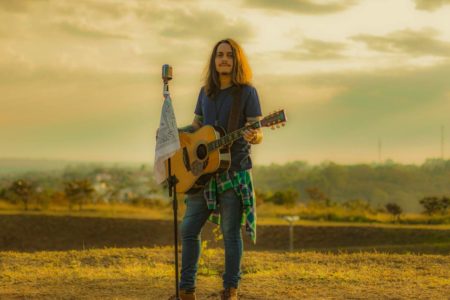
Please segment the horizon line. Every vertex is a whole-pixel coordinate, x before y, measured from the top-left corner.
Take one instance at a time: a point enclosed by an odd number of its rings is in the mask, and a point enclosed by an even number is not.
[[[403,165],[422,165],[429,161],[448,161],[449,159],[438,157],[430,157],[424,159],[421,163],[413,162],[400,162],[393,159],[388,158],[380,162],[376,161],[361,161],[349,163],[343,163],[328,159],[325,159],[317,163],[312,163],[306,160],[297,159],[295,160],[291,160],[281,163],[277,162],[263,163],[258,163],[252,165],[257,166],[284,165],[291,163],[302,162],[313,166],[316,165],[320,165],[329,163],[333,163],[337,165],[357,165],[366,164],[371,165],[378,164],[380,165],[393,163]],[[141,164],[153,166],[153,162],[148,161],[144,161],[106,160],[85,160],[79,159],[57,158],[51,158],[9,157],[0,157],[0,161],[31,161],[61,162],[70,163],[87,164],[85,163],[94,164]]]

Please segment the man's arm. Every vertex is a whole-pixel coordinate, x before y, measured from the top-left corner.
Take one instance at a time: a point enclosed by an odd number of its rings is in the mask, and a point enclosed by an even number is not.
[[[188,125],[184,127],[179,128],[178,130],[184,132],[194,132],[203,126],[203,117],[199,115],[195,114],[194,120],[193,120],[192,124]]]

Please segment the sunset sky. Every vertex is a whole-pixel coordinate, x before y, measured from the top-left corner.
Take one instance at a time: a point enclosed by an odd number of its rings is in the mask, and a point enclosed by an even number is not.
[[[156,131],[162,104],[161,66],[167,62],[174,67],[174,79],[169,84],[179,127],[191,123],[204,69],[213,46],[218,40],[228,37],[234,38],[244,47],[254,74],[254,84],[259,94],[264,115],[278,108],[285,108],[289,120],[286,127],[275,131],[266,130],[264,143],[253,148],[255,164],[283,163],[294,160],[302,160],[314,163],[330,160],[340,163],[378,162],[378,140],[382,145],[382,160],[390,159],[404,163],[421,163],[427,158],[441,157],[441,125],[445,130],[445,157],[450,158],[450,0],[343,0],[339,1],[299,0],[295,1],[245,0],[216,1],[90,0],[0,0],[0,158],[22,158],[144,162],[153,163]]]

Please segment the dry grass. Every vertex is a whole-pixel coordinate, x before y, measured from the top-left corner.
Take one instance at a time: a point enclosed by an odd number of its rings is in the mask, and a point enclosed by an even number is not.
[[[275,205],[271,203],[263,203],[257,207],[258,223],[268,225],[286,224],[282,217],[286,215],[296,215],[301,216],[301,220],[295,224],[304,225],[311,225],[315,226],[322,224],[325,226],[333,225],[340,226],[361,226],[365,224],[379,226],[391,226],[400,227],[404,224],[419,228],[439,228],[450,229],[450,216],[441,216],[439,215],[431,217],[423,214],[411,213],[402,214],[403,223],[393,223],[393,217],[389,214],[380,212],[376,213],[370,213],[363,211],[350,211],[340,207],[310,207],[303,205],[298,205],[294,207],[290,207]],[[69,211],[67,206],[52,205],[44,210],[38,207],[31,205],[28,211],[23,211],[23,206],[19,204],[14,205],[0,199],[0,215],[18,214],[31,215],[68,216],[119,218],[147,219],[158,220],[171,220],[173,216],[172,204],[168,203],[163,206],[135,206],[128,204],[121,203],[111,204],[105,203],[89,204],[83,205],[83,210],[79,211],[77,207]],[[184,213],[185,209],[182,196],[180,196],[178,210],[178,218],[181,219]],[[437,219],[444,218],[444,221]]]
[[[258,206],[258,217],[268,223],[280,222],[281,216],[288,215],[297,215],[306,221],[321,222],[328,222],[332,221],[336,222],[359,223],[375,223],[390,224],[394,223],[413,224],[420,224],[447,225],[450,227],[450,214],[429,216],[421,213],[405,213],[401,214],[399,223],[391,214],[384,212],[369,211],[361,209],[348,209],[341,206],[329,206],[331,207],[299,204],[293,207],[280,206],[269,203],[264,203]]]
[[[95,217],[100,217],[113,218],[117,217],[124,218],[149,219],[157,219],[162,220],[171,218],[173,213],[172,206],[168,204],[168,205],[161,207],[151,207],[135,206],[121,203],[115,204],[100,203],[96,204],[88,204],[84,205],[82,211],[78,210],[78,207],[74,207],[73,210],[69,210],[67,206],[61,206],[53,205],[44,210],[34,206],[31,206],[28,211],[24,211],[22,206],[8,203],[4,201],[0,201],[0,215],[5,214],[43,215],[58,216],[72,216]],[[184,212],[180,206],[180,213]]]
[[[328,254],[312,252],[285,253],[281,252],[255,252],[247,251],[243,260],[243,279],[240,289],[241,299],[447,299],[450,294],[450,256],[428,255],[367,253],[350,253]],[[24,253],[8,252],[0,252],[0,299],[167,299],[173,292],[173,249],[168,247],[156,248],[109,249],[77,251]],[[200,266],[198,280],[198,289],[199,299],[218,299],[218,292],[221,287],[220,273],[223,269],[223,249],[204,249]]]
[[[20,209],[18,205],[15,205],[7,202],[0,199],[0,212],[3,211],[16,211]]]

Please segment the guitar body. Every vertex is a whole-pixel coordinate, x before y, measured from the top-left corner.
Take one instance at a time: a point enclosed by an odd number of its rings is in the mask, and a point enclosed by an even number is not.
[[[262,127],[270,127],[274,130],[274,126],[284,125],[286,121],[284,110],[280,110],[269,115],[260,120],[227,134],[223,128],[216,126],[211,126],[207,125],[202,127],[194,133],[185,133],[183,132],[179,134],[180,144],[180,148],[171,158],[171,175],[175,175],[178,180],[177,187],[177,193],[184,193],[189,194],[198,192],[206,185],[214,173],[227,171],[231,164],[231,158],[230,147],[234,141],[242,137],[247,129],[256,129]],[[166,160],[166,174],[168,174],[168,160]]]
[[[182,132],[179,134],[180,144],[180,148],[171,158],[171,175],[175,175],[178,180],[177,187],[177,193],[184,193],[191,194],[199,191],[204,187],[215,172],[222,172],[228,170],[231,164],[231,156],[229,147],[220,148],[209,152],[207,147],[208,143],[212,142],[220,138],[226,134],[225,130],[220,127],[206,125],[202,127],[194,133],[188,133]],[[166,174],[168,174],[168,161],[166,161]]]

